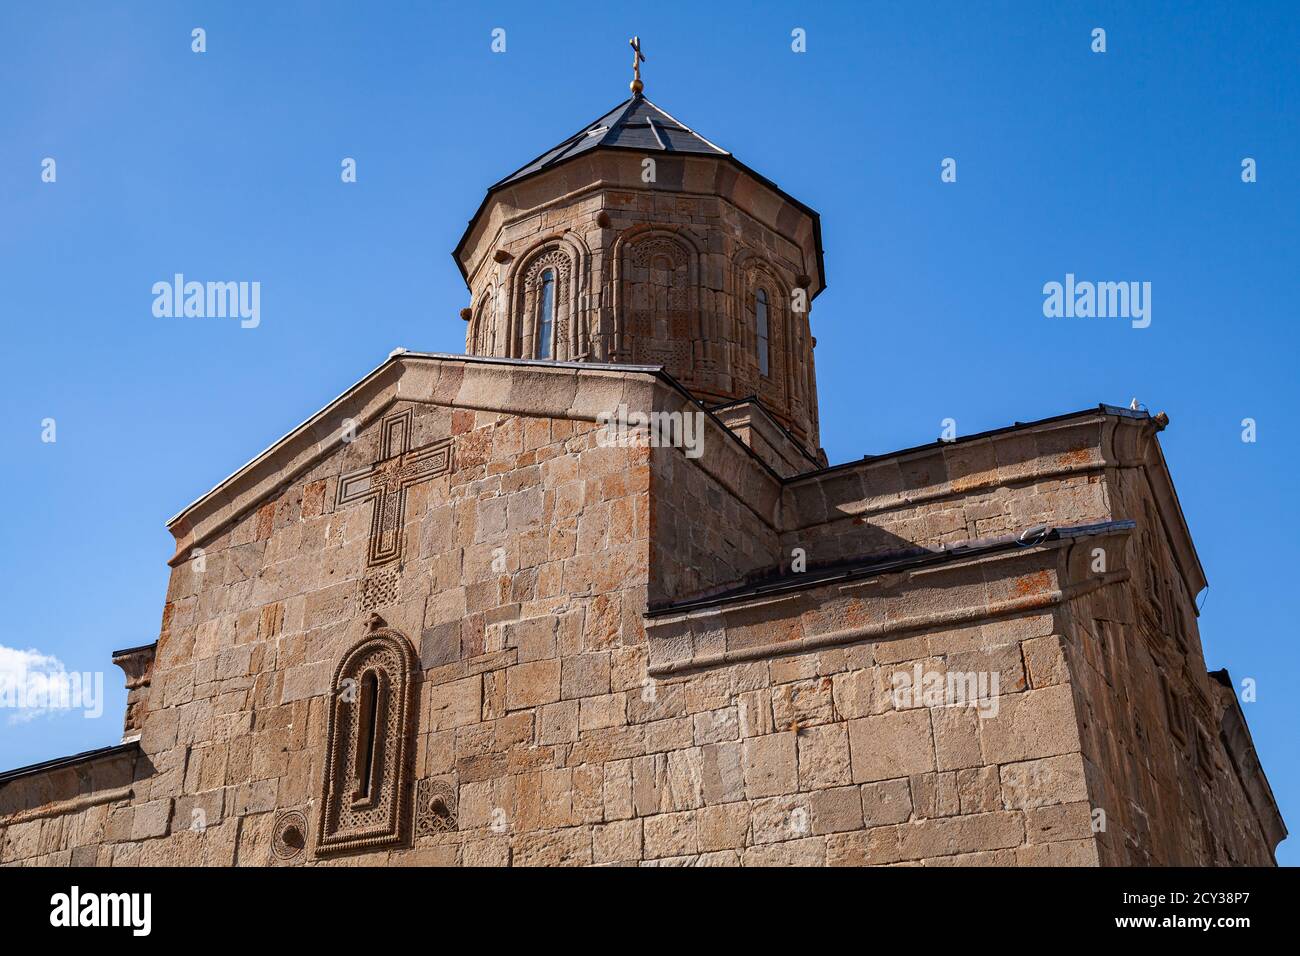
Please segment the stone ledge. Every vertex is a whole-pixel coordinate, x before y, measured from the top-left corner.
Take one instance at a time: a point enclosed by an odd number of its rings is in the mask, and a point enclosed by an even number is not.
[[[778,596],[764,594],[677,613],[663,612],[645,619],[650,653],[648,675],[659,678],[735,663],[796,654],[926,630],[966,626],[1063,604],[1131,577],[1121,558],[1132,523],[1119,523],[1105,532],[1050,542],[1032,549],[1000,550],[931,567],[866,575],[855,581],[810,582],[807,589]],[[1100,575],[1088,571],[1089,549],[1079,545],[1117,540],[1110,571]]]

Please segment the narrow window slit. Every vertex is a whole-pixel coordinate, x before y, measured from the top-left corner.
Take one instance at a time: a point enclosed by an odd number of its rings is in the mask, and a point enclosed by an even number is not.
[[[554,322],[555,300],[554,292],[555,274],[553,270],[547,269],[542,274],[539,301],[539,312],[537,325],[539,338],[538,345],[538,357],[544,359],[552,358],[552,343]]]
[[[370,670],[363,675],[359,688],[356,747],[354,765],[354,802],[365,803],[373,801],[377,788],[377,771],[382,742],[380,736],[382,732],[384,704],[384,688],[376,671]]]

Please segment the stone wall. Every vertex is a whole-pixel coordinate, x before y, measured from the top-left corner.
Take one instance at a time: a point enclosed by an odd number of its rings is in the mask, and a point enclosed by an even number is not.
[[[1159,487],[1160,461],[1125,435],[1153,437],[1150,426],[1102,414],[941,451],[942,475],[905,455],[784,483],[710,417],[701,458],[674,448],[605,445],[595,416],[622,403],[665,411],[690,408],[680,391],[651,374],[400,355],[175,520],[178,543],[137,746],[0,782],[0,863],[320,865],[377,864],[909,865],[1268,861],[1270,847],[1247,823],[1251,803],[1227,766],[1242,761],[1210,747],[1205,768],[1167,746],[1151,688],[1173,659],[1140,630],[1152,549],[1159,580],[1192,575],[1177,537],[1186,531]],[[409,768],[415,819],[404,841],[374,849],[327,854],[317,842],[338,663],[377,626],[373,614],[410,642],[417,659]],[[721,594],[745,578],[777,568],[794,532],[848,550],[858,514],[891,515],[889,534],[910,545],[958,540],[972,529],[1134,517],[1151,505],[1168,544],[1147,543],[1145,525],[1107,524],[1024,547],[1012,543],[767,593]],[[901,675],[985,679],[985,693],[965,702],[893,695]],[[1213,733],[1225,703],[1215,712],[1191,700],[1188,745]],[[405,483],[405,509],[375,510],[371,495],[381,482]],[[1194,631],[1185,633],[1185,675],[1205,674]],[[974,484],[955,462],[986,452],[994,462]],[[964,502],[1001,487],[1001,513]],[[375,515],[401,516],[401,536],[385,534]],[[1205,840],[1175,832],[1189,820],[1204,820]],[[1161,604],[1161,620],[1177,622],[1179,605]],[[672,602],[705,595],[703,605],[677,609]],[[1109,828],[1093,832],[1098,808]]]
[[[171,807],[164,815],[160,806],[147,808],[138,818],[118,812],[132,802],[134,781],[149,771],[134,743],[63,761],[53,761],[53,766],[0,783],[0,865],[96,866],[112,862],[112,843],[160,836],[166,832]]]
[[[421,660],[414,777],[453,782],[461,805],[461,830],[391,854],[409,862],[487,862],[517,846],[521,862],[551,852],[540,830],[555,827],[553,789],[568,798],[578,780],[604,776],[600,748],[625,732],[629,696],[638,700],[644,678],[641,619],[647,584],[649,449],[600,447],[594,422],[401,401],[381,407],[374,419],[267,498],[221,524],[204,519],[201,508],[178,526],[185,541],[172,572],[140,743],[143,756],[132,791],[92,811],[106,818],[95,837],[99,864],[274,863],[272,826],[285,810],[299,809],[311,820],[320,802],[329,681],[337,662],[363,635],[366,615],[375,611],[416,646]],[[452,468],[407,490],[401,570],[366,568],[373,516],[368,502],[338,507],[339,479],[380,459],[381,424],[409,409],[413,413],[412,450],[452,437]],[[68,811],[33,823],[4,819],[0,861],[56,862],[88,811]],[[572,373],[557,372],[531,397],[541,406],[580,407]],[[484,798],[509,819],[504,840],[474,816]],[[412,358],[407,376],[388,392],[437,387]],[[0,791],[24,810],[43,799],[38,785]],[[466,375],[456,393],[457,404],[475,404],[483,389]],[[382,863],[389,851],[341,858]],[[593,370],[577,389],[600,388],[601,377]],[[588,753],[577,752],[579,727]]]
[[[1196,624],[1197,610],[1177,567],[1175,551],[1146,473],[1127,469],[1112,475],[1115,509],[1138,523],[1133,579],[1122,589],[1087,597],[1071,607],[1067,625],[1069,669],[1078,688],[1077,698],[1091,799],[1105,814],[1106,828],[1097,834],[1101,861],[1107,865],[1271,865],[1273,848],[1284,831],[1275,805],[1253,808],[1223,729],[1224,710],[1234,702],[1221,700],[1219,686],[1208,676]]]
[[[686,413],[697,415],[703,429],[701,455],[698,459],[687,458],[682,449],[670,447],[654,448],[651,499],[653,561],[648,601],[652,605],[699,595],[733,585],[751,575],[766,573],[781,563],[777,525],[779,489],[775,476],[758,467],[741,444],[703,413],[685,408]]]
[[[783,598],[759,598],[650,619],[650,674],[661,680],[709,680],[734,688],[738,733],[702,753],[705,780],[732,781],[720,798],[743,802],[730,812],[751,824],[741,860],[866,865],[1094,865],[1098,862],[1073,697],[1058,613],[1080,590],[1111,587],[1118,578],[1089,576],[1083,550],[1067,541],[1031,550],[1009,550],[970,560],[801,590]],[[986,693],[979,701],[897,695],[900,674],[943,682],[984,674]]]

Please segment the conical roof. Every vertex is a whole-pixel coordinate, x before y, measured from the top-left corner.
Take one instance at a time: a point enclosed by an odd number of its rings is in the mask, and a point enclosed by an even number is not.
[[[701,136],[638,93],[626,100],[570,137],[495,184],[492,189],[507,185],[599,147],[651,152],[677,153],[726,157],[730,154]]]
[[[711,142],[648,100],[640,93],[636,93],[574,134],[491,186],[467,226],[452,254],[463,276],[467,276],[466,266],[460,257],[477,221],[497,191],[544,172],[597,149],[614,149],[653,155],[658,153],[715,158],[739,170],[770,189],[811,218],[813,224],[818,280],[814,297],[825,288],[823,253],[820,220],[817,212],[741,161],[728,151]]]

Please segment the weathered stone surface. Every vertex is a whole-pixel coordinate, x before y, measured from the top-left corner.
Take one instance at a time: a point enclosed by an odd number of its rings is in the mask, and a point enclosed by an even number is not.
[[[888,779],[905,774],[935,770],[935,752],[929,713],[923,709],[883,714],[848,722],[853,782],[860,783]]]
[[[863,824],[863,811],[861,791],[857,787],[849,786],[825,790],[819,790],[812,794],[810,801],[812,820],[812,833],[823,834],[860,829]]]
[[[956,816],[960,811],[956,772],[914,774],[909,781],[914,812],[917,818],[928,818]]]
[[[751,799],[794,792],[798,789],[796,746],[796,736],[792,733],[779,733],[771,735],[747,739],[741,743],[746,795]]]
[[[980,721],[981,748],[986,762],[1000,764],[1079,751],[1080,743],[1070,684],[1001,697],[998,715]]]
[[[1088,798],[1083,762],[1079,755],[1071,754],[1004,765],[1000,769],[1003,804],[1009,808],[1028,808],[1080,801]]]
[[[560,662],[556,660],[544,660],[516,665],[506,670],[506,705],[511,710],[542,705],[560,700]]]
[[[737,695],[740,732],[742,737],[764,736],[775,732],[776,727],[772,716],[771,695],[765,690],[757,690]]]
[[[866,717],[881,713],[891,708],[889,687],[880,668],[873,667],[837,674],[832,677],[834,703],[839,714],[845,718]]]
[[[903,860],[916,860],[984,850],[1018,847],[1024,840],[1025,830],[1021,814],[1013,812],[1000,811],[991,813],[926,820],[898,825],[895,829],[898,845],[899,858]]]
[[[646,858],[653,859],[699,853],[699,847],[696,816],[694,811],[662,814],[645,818],[644,823],[644,839]]]
[[[804,795],[789,795],[789,796],[766,798],[752,801],[750,806],[752,844],[762,844],[802,838],[811,834],[812,827],[808,797]]]
[[[1056,635],[1025,640],[1021,645],[1030,686],[1040,688],[1061,684],[1068,681],[1068,666],[1065,659],[1063,639]]]
[[[482,698],[482,677],[477,675],[439,685],[434,685],[430,688],[429,703],[430,729],[434,731],[446,730],[478,723],[481,718]]]
[[[807,728],[798,733],[798,756],[799,788],[806,791],[841,786],[851,782],[850,756],[847,731],[842,723]]]
[[[637,862],[642,858],[642,822],[639,818],[613,822],[595,827],[593,831],[593,863]]]
[[[1002,808],[1000,782],[997,768],[992,766],[966,769],[957,771],[955,777],[960,809],[961,814],[986,812]]]
[[[562,662],[561,696],[567,699],[595,697],[609,693],[611,668],[609,655],[605,653],[593,653],[566,658]]]
[[[861,797],[864,820],[867,827],[875,827],[907,821],[912,813],[912,806],[909,782],[906,778],[865,784],[861,788]]]
[[[739,739],[739,725],[736,708],[730,707],[695,714],[693,718],[693,740],[695,744],[701,745]]]
[[[1056,842],[1018,847],[1015,851],[1015,863],[1020,866],[1037,867],[1045,866],[1088,867],[1100,865],[1097,844],[1090,839]]]
[[[1028,843],[1036,844],[1075,840],[1086,841],[1092,837],[1092,808],[1085,802],[1030,808],[1025,815]]]
[[[980,719],[978,710],[968,707],[941,707],[930,710],[934,734],[937,768],[942,771],[978,767],[984,764],[980,749],[979,728]]]
[[[892,826],[881,826],[869,829],[846,833],[832,834],[826,838],[826,864],[832,866],[871,866],[892,864],[900,861],[896,828]]]
[[[834,718],[834,706],[832,700],[832,682],[830,677],[783,684],[774,689],[772,697],[773,716],[777,727],[783,729],[830,723]]]
[[[826,864],[826,837],[811,837],[764,845],[751,846],[742,852],[741,859],[743,866],[821,866]]]
[[[750,804],[743,801],[715,806],[708,806],[701,809],[697,816],[699,846],[702,851],[712,851],[738,849],[746,845],[750,827]]]
[[[586,865],[592,863],[592,838],[590,829],[581,827],[557,830],[541,831],[519,835],[513,839],[511,860],[514,865],[525,866],[563,866]]]
[[[701,748],[704,797],[707,803],[728,803],[745,798],[745,774],[742,744],[737,742],[705,746]]]
[[[130,839],[134,841],[139,841],[162,836],[167,832],[171,819],[172,799],[161,799],[139,805],[135,809]]]
[[[963,853],[927,859],[921,862],[926,866],[951,867],[1007,867],[1016,865],[1018,850],[1005,849],[993,851],[984,851],[972,853]]]
[[[579,732],[579,701],[562,701],[544,705],[537,709],[537,743],[545,745],[567,743],[577,741]]]

